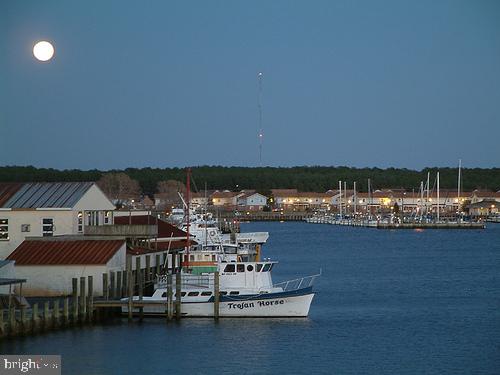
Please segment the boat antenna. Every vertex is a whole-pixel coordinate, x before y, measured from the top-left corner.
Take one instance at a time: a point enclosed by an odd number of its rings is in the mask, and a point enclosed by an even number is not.
[[[259,88],[258,97],[259,122],[259,131],[258,135],[259,141],[259,166],[262,167],[262,155],[263,135],[262,114],[262,85],[263,73],[259,71],[258,76],[258,84]]]
[[[191,168],[187,168],[187,184],[186,188],[187,192],[186,191],[187,209],[187,244],[186,242],[187,249],[186,254],[187,252],[187,259],[186,263],[187,267],[185,268],[189,271],[189,263],[190,241],[190,182]]]

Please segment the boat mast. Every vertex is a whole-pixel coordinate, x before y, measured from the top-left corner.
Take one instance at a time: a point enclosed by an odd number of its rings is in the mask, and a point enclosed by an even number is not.
[[[258,98],[259,120],[259,131],[258,135],[259,139],[259,166],[262,167],[262,148],[263,138],[262,117],[262,85],[263,73],[259,71],[258,76],[259,94]]]
[[[190,242],[190,180],[191,168],[187,168],[187,187],[186,185],[187,191],[187,242],[187,252],[186,250],[187,258],[187,262],[186,260],[187,267],[186,267],[189,272],[189,262]]]
[[[356,216],[357,211],[356,202],[357,198],[356,189],[356,181],[354,181],[353,190],[354,190],[353,194],[354,200],[353,204],[354,212],[354,219]]]
[[[344,209],[346,216],[348,213],[348,208],[347,210],[348,206],[347,195],[347,191],[346,187],[347,187],[346,181],[344,181],[344,195],[345,211]]]
[[[439,222],[440,218],[440,179],[439,170],[437,173],[437,222]]]
[[[428,214],[428,210],[429,198],[430,180],[430,173],[428,170],[427,177],[427,198],[425,206],[426,210],[426,215]],[[431,212],[432,210],[432,204],[431,206]]]
[[[460,214],[461,209],[460,202],[460,198],[461,180],[461,159],[459,159],[458,176],[458,182],[457,195],[457,199],[458,205],[457,214]]]
[[[342,218],[342,183],[339,179],[339,210],[340,218]]]
[[[371,187],[371,181],[369,177],[368,180],[368,193],[369,211],[369,215],[368,219],[371,220],[372,218],[372,204]]]

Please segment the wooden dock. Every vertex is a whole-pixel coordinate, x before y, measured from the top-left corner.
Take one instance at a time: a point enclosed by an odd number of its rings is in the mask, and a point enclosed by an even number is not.
[[[128,256],[126,262],[126,270],[102,274],[103,294],[98,296],[94,296],[94,281],[92,276],[76,278],[72,278],[72,294],[58,299],[53,298],[30,305],[25,302],[9,305],[8,309],[0,309],[0,338],[33,335],[53,330],[64,329],[98,323],[122,315],[122,307],[127,307],[129,322],[135,317],[142,319],[144,307],[152,304],[165,306],[165,316],[168,321],[182,318],[181,305],[181,282],[180,271],[181,259],[179,254],[172,256],[172,264],[168,264],[168,257],[164,263],[165,269],[161,270],[159,260],[154,267],[150,266],[150,259],[146,256],[146,264],[141,264],[141,259],[136,257],[136,268],[132,271],[132,258]],[[147,291],[153,290],[155,281],[160,272],[166,272],[167,298],[165,302],[156,302],[144,301],[143,298]],[[214,275],[214,292],[219,292],[219,279],[217,271]],[[217,295],[214,304],[214,309],[218,311],[213,318],[218,319],[219,299]]]

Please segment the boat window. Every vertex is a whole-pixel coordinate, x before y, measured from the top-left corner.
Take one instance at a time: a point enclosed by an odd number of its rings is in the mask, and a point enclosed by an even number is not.
[[[186,294],[186,292],[181,292],[181,297],[184,297]],[[177,297],[177,293],[175,293],[175,297]]]
[[[233,295],[239,295],[239,291],[230,291],[230,293],[228,294]]]
[[[274,263],[271,263],[271,265],[269,269],[270,272],[273,268],[274,264]]]
[[[208,291],[203,291],[205,292],[201,292],[201,296],[211,296],[212,294],[212,292]]]
[[[220,295],[227,295],[227,291],[222,291],[221,290]]]
[[[167,292],[163,292],[161,297],[163,298],[167,297]]]
[[[271,264],[267,263],[268,264],[265,264],[262,272],[268,272],[270,270]]]
[[[253,265],[248,265],[247,267],[247,271],[250,272],[252,272],[254,268]]]
[[[192,297],[200,295],[199,294],[199,292],[196,292],[192,291],[194,292],[190,292],[189,291],[188,296]]]
[[[216,259],[216,255],[212,255],[212,260],[215,261]]]
[[[237,272],[244,272],[245,270],[245,265],[243,264],[237,264]]]
[[[264,264],[258,263],[257,265],[256,272],[261,272],[263,265]]]
[[[190,255],[189,258],[190,256],[190,261],[194,261],[195,260],[194,255]]]
[[[233,264],[227,264],[224,270],[224,272],[235,272],[235,265]]]

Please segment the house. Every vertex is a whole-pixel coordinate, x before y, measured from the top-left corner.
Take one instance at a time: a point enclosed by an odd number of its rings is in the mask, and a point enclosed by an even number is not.
[[[245,194],[239,196],[237,199],[237,204],[239,209],[243,210],[252,211],[257,211],[262,210],[267,204],[267,197],[261,194],[254,191],[241,191]]]
[[[332,204],[332,200],[335,195],[335,192],[329,191],[324,193],[310,192],[300,192],[296,189],[272,189],[271,191],[275,208],[279,209],[301,211],[312,209],[328,208]]]
[[[484,199],[478,202],[469,204],[467,207],[471,216],[485,216],[494,215],[500,213],[500,202],[493,199]]]
[[[211,204],[209,197],[213,192],[207,193],[209,192],[192,192],[190,195],[190,204],[192,208],[206,207],[210,202]]]
[[[226,190],[221,192],[216,190],[210,197],[213,206],[217,207],[221,207],[227,209],[233,209],[237,207],[237,203],[238,197],[242,196],[245,193],[239,192],[233,192]]]
[[[73,234],[83,235],[85,227],[89,225],[99,226],[113,224],[113,211],[115,207],[97,185],[92,182],[52,182],[50,183],[0,183],[0,259],[4,259],[23,242],[26,237],[48,237]]]

